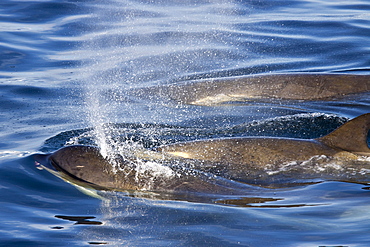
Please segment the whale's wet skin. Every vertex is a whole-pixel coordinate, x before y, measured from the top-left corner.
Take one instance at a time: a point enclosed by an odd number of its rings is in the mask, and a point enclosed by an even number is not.
[[[254,101],[263,99],[308,100],[332,100],[355,94],[370,92],[370,77],[366,75],[317,74],[278,74],[274,75],[264,74],[266,75],[243,76],[228,78],[215,78],[181,82],[167,86],[151,87],[140,90],[134,90],[130,93],[143,97],[161,97],[179,102],[184,104],[201,105],[216,105],[231,102],[235,102]]]
[[[329,134],[315,139],[306,139],[262,137],[247,137],[223,138],[192,141],[164,145],[151,149],[140,149],[132,150],[128,153],[118,154],[109,159],[102,156],[98,148],[91,146],[74,145],[65,147],[51,154],[33,156],[37,164],[75,184],[100,190],[114,190],[130,192],[165,192],[168,200],[168,193],[176,194],[197,192],[209,194],[234,195],[248,192],[248,184],[269,187],[293,186],[298,184],[311,183],[326,180],[350,181],[360,183],[369,183],[370,159],[370,150],[368,144],[368,138],[370,126],[370,114],[364,114],[344,124]]]

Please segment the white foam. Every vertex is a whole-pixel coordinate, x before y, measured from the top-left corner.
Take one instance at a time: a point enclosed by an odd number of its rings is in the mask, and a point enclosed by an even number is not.
[[[150,161],[145,161],[138,159],[137,160],[137,166],[135,170],[135,180],[142,188],[142,190],[151,190],[151,189],[153,185],[156,180],[161,180],[172,179],[179,176],[180,175],[175,172],[169,167],[156,162]]]
[[[360,156],[359,158],[358,156],[358,161],[370,162],[370,156]]]
[[[324,172],[328,170],[332,170],[343,171],[345,170],[339,161],[327,156],[323,155],[316,155],[304,161],[291,161],[283,163],[280,165],[274,165],[270,164],[266,166],[265,171],[269,175],[273,175],[291,170],[295,169],[299,169],[303,171],[308,171],[318,173]]]

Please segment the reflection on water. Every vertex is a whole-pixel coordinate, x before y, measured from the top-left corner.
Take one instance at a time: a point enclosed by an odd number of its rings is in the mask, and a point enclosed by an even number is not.
[[[366,233],[366,229],[356,227],[357,231],[352,231],[352,221],[366,225],[368,207],[364,205],[357,208],[357,213],[352,204],[367,199],[367,193],[361,192],[361,185],[333,182],[329,182],[291,190],[276,190],[265,193],[265,195],[275,195],[276,199],[261,198],[257,196],[248,198],[241,198],[246,203],[250,203],[251,207],[221,207],[217,205],[192,204],[170,201],[159,201],[125,197],[117,193],[108,193],[101,205],[102,220],[104,225],[94,228],[85,228],[81,233],[81,238],[93,241],[102,241],[114,245],[120,244],[127,245],[149,245],[153,243],[164,245],[169,242],[182,246],[195,245],[232,246],[244,243],[250,243],[254,246],[260,246],[266,242],[266,238],[271,238],[270,246],[300,246],[309,243],[314,246],[325,245],[335,246],[339,243],[349,243],[348,236],[344,237],[349,231],[355,236],[359,237]],[[219,236],[222,230],[222,237]],[[285,243],[281,245],[276,243]],[[116,236],[120,236],[119,240]]]

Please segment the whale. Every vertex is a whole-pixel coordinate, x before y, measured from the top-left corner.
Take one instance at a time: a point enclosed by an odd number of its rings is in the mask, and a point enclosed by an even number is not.
[[[302,184],[302,181],[313,181],[331,180],[357,182],[365,183],[369,182],[367,170],[370,169],[370,150],[368,142],[370,125],[370,112],[357,117],[347,122],[327,135],[313,139],[304,139],[269,137],[247,137],[223,138],[191,141],[165,145],[128,155],[117,155],[110,159],[102,156],[98,147],[93,146],[73,145],[64,147],[52,153],[34,155],[34,159],[37,165],[71,183],[99,190],[131,191],[165,192],[192,192],[237,194],[244,190],[248,189],[248,185],[256,185],[273,188],[292,183]]]
[[[370,76],[366,75],[336,74],[295,74],[267,74],[205,79],[185,81],[174,83],[169,85],[153,86],[145,88],[137,89],[131,92],[134,96],[146,98],[150,97],[168,99],[183,104],[210,106],[224,104],[230,102],[240,102],[262,100],[267,99],[290,100],[297,100],[310,101],[339,99],[349,95],[365,93],[370,91]]]

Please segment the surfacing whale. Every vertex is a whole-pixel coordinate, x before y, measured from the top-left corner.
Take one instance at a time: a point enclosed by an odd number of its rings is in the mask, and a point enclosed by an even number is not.
[[[183,104],[202,105],[216,105],[228,102],[248,101],[252,100],[267,99],[300,100],[329,100],[343,97],[347,95],[363,93],[370,91],[370,77],[366,75],[332,74],[277,74],[271,75],[263,75],[241,76],[235,77],[206,79],[181,82],[169,85],[151,87],[134,91],[133,94],[137,96],[146,98],[151,95],[173,100]]]
[[[113,163],[101,155],[98,147],[86,146],[68,146],[50,154],[42,154],[34,155],[36,164],[72,183],[101,190],[166,192],[193,192],[237,194],[246,188],[245,184],[259,185],[269,187],[277,187],[281,184],[300,183],[305,180],[312,181],[316,179],[323,180],[333,180],[359,182],[368,183],[368,170],[370,166],[370,150],[367,142],[370,128],[370,112],[351,120],[324,137],[313,139],[297,139],[268,137],[251,137],[202,140],[172,144],[138,154],[136,158],[117,156]]]

